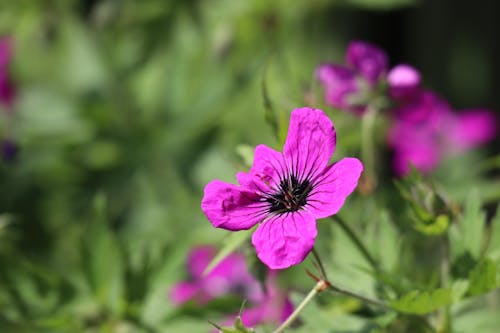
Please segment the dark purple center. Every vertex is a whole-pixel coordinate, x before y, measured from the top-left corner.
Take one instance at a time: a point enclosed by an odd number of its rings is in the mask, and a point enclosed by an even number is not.
[[[311,183],[307,179],[301,182],[299,182],[295,176],[291,175],[290,177],[281,180],[278,192],[269,196],[266,200],[270,205],[269,208],[269,212],[279,214],[297,211],[306,205],[308,196],[312,189]]]

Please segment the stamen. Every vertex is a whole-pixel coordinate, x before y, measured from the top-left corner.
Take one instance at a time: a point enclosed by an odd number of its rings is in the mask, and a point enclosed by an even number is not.
[[[301,182],[293,175],[284,179],[282,179],[278,187],[278,192],[268,195],[265,200],[270,204],[268,209],[269,213],[280,214],[297,211],[306,205],[308,196],[313,189],[313,187],[308,179]]]

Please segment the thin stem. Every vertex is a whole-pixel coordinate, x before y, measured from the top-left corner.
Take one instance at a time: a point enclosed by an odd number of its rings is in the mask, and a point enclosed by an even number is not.
[[[323,264],[321,259],[315,248],[313,246],[312,253],[316,260],[319,266],[320,271],[322,276],[322,279],[327,279],[326,272],[326,271]]]
[[[374,137],[375,125],[376,118],[378,111],[378,109],[372,105],[369,105],[366,110],[364,115],[361,121],[361,155],[365,168],[366,176],[373,184],[375,187],[377,182],[375,168],[375,141]]]
[[[441,286],[443,288],[447,288],[449,285],[449,271],[450,267],[449,252],[449,245],[448,241],[447,236],[443,236],[445,237],[441,237],[441,266],[440,264]],[[451,321],[450,307],[448,304],[443,310],[441,314],[442,318],[441,327],[440,331],[444,332],[452,332]]]
[[[335,292],[343,294],[357,299],[363,302],[371,304],[376,306],[381,307],[387,310],[396,311],[396,310],[391,307],[387,304],[381,301],[374,299],[369,298],[352,291],[333,285],[329,284],[328,288],[331,292]]]
[[[293,323],[299,314],[310,301],[320,292],[324,290],[327,284],[324,280],[320,280],[302,301],[293,312],[273,333],[278,333],[282,332],[289,326]]]
[[[431,332],[435,332],[435,329],[432,327],[424,316],[410,315],[402,313],[398,310],[393,308],[385,302],[375,299],[369,298],[352,291],[330,284],[329,283],[328,288],[331,293],[335,292],[349,296],[359,300],[365,303],[380,307],[388,311],[393,311],[401,315],[412,317],[414,317],[421,321]]]
[[[375,271],[378,272],[379,268],[378,264],[358,237],[345,221],[338,215],[333,215],[332,218],[336,220],[338,224],[344,231],[359,250]]]

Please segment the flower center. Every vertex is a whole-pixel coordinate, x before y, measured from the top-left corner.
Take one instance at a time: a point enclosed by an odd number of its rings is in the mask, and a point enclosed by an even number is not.
[[[266,200],[270,205],[269,210],[270,213],[278,213],[278,214],[297,211],[306,205],[308,196],[312,189],[310,182],[307,179],[299,183],[296,177],[293,175],[286,179],[282,179],[280,183],[278,192],[269,196]]]

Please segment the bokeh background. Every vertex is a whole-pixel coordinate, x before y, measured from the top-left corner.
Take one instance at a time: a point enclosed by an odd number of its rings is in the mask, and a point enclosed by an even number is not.
[[[198,208],[205,183],[215,178],[233,182],[235,172],[247,166],[253,146],[259,143],[280,147],[266,121],[262,95],[263,81],[275,109],[287,120],[289,110],[312,103],[321,106],[321,95],[313,71],[323,61],[342,62],[347,43],[354,38],[369,41],[387,50],[392,64],[410,62],[422,72],[424,84],[442,95],[457,109],[476,107],[500,110],[500,46],[498,39],[500,6],[497,1],[329,0],[268,1],[218,0],[46,0],[1,0],[0,5],[0,35],[12,38],[13,56],[9,69],[16,91],[14,106],[0,110],[0,137],[15,144],[18,152],[0,162],[0,332],[208,332],[207,319],[218,320],[217,310],[177,309],[168,299],[168,288],[186,276],[184,262],[187,251],[196,244],[222,242],[226,233],[212,228]],[[499,154],[499,138],[493,143],[456,161],[441,171],[443,184],[454,184],[451,191],[459,200],[467,194],[472,175],[467,163]],[[359,121],[355,116],[329,109],[337,128],[339,145],[336,157],[359,154]],[[480,192],[488,205],[498,202],[498,166]],[[390,179],[390,152],[385,146],[384,133],[379,133],[380,169]],[[301,270],[291,270],[283,281],[293,281],[294,289],[308,288],[310,282]],[[234,313],[239,301],[217,304],[218,312]],[[363,327],[362,323],[346,320],[347,327]]]

